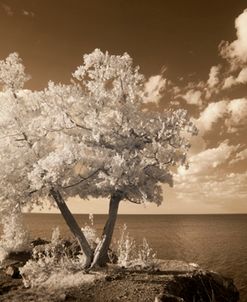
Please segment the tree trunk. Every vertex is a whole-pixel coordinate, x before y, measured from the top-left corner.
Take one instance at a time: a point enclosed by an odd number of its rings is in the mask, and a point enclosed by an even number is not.
[[[101,266],[105,266],[108,260],[109,260],[108,256],[108,252],[111,242],[115,224],[117,217],[118,210],[119,204],[122,198],[121,194],[117,192],[111,196],[109,207],[109,210],[108,219],[106,223],[103,231],[102,238],[103,243],[97,255],[96,253],[95,256],[98,259],[94,259],[93,264]]]
[[[93,252],[84,235],[72,214],[66,204],[64,200],[59,191],[52,188],[50,191],[50,193],[56,202],[57,205],[63,217],[70,229],[73,234],[77,240],[81,248],[81,249],[85,255],[86,259],[85,267],[89,267],[91,264],[93,256]]]

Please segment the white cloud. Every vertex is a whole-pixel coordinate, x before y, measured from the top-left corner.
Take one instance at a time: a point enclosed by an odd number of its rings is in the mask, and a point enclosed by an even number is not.
[[[183,94],[182,96],[186,101],[187,103],[192,105],[196,105],[200,106],[202,103],[202,92],[200,90],[196,90],[192,89],[188,91],[187,92],[184,96]]]
[[[247,130],[247,99],[244,87],[247,83],[247,8],[236,20],[235,25],[237,33],[237,39],[231,43],[225,43],[220,46],[221,54],[226,60],[223,65],[212,66],[207,80],[203,82],[192,83],[180,92],[178,96],[184,98],[188,104],[195,105],[204,106],[206,100],[212,99],[212,95],[222,101],[212,100],[194,121],[199,130],[199,136],[192,138],[192,149],[189,160],[190,165],[188,170],[180,166],[174,178],[175,186],[175,191],[178,199],[188,202],[212,205],[212,208],[226,209],[228,207],[230,212],[236,210],[234,202],[238,202],[240,210],[243,206],[243,202],[247,200],[247,171],[237,173],[227,172],[234,168],[230,165],[241,161],[241,170],[239,170],[239,165],[234,166],[235,171],[241,171],[246,167],[247,151],[246,146],[242,141],[242,145],[226,140],[215,146],[208,148],[207,145],[217,139],[218,134],[229,137],[232,141],[236,141],[236,134],[239,134],[239,143],[243,138],[243,131]],[[226,90],[238,85],[234,90]],[[231,100],[228,93],[231,92]],[[235,135],[229,133],[237,132]]]
[[[239,73],[237,77],[235,77],[231,75],[227,77],[224,81],[223,86],[222,88],[225,89],[231,88],[233,86],[241,84],[246,84],[247,82],[247,67],[244,67]]]
[[[0,5],[4,11],[6,15],[11,17],[15,14],[11,6],[8,5],[2,2],[0,2]],[[26,17],[31,17],[32,19],[35,15],[34,12],[23,9],[21,10],[16,11],[16,13],[21,14]]]
[[[225,174],[220,177],[215,175],[213,176],[203,176],[196,178],[191,183],[190,179],[182,183],[175,183],[175,190],[177,190],[177,198],[184,201],[193,202],[211,203],[213,208],[214,208],[220,204],[222,209],[225,209],[226,205],[231,204],[231,210],[235,208],[234,203],[247,200],[247,172],[242,173],[231,173]]]
[[[35,16],[34,12],[25,10],[23,8],[22,12],[22,16],[23,14],[24,16],[33,18]]]
[[[223,87],[221,88],[226,89],[230,88],[235,85],[236,85],[236,78],[231,75],[226,78],[225,79],[223,85]]]
[[[202,136],[206,131],[210,131],[212,128],[213,124],[217,122],[220,118],[222,118],[227,111],[227,102],[225,101],[218,101],[220,102],[215,102],[209,103],[209,104],[206,108],[200,115],[199,120],[198,118],[195,122],[201,133]]]
[[[237,128],[243,126],[247,124],[247,99],[245,98],[241,98],[239,99],[235,99],[231,101],[229,103],[227,108],[230,115],[230,116],[225,122],[225,123],[228,128],[228,132],[236,132]]]
[[[231,160],[230,164],[233,164],[243,160],[247,159],[247,148],[241,151],[242,152],[237,153],[234,159],[232,160]]]
[[[235,22],[235,26],[237,33],[237,39],[231,43],[227,42],[226,44],[226,42],[221,45],[221,55],[225,58],[231,60],[234,65],[237,64],[247,62],[247,9],[245,9],[242,14],[241,14],[236,18]]]
[[[237,78],[237,82],[243,84],[247,83],[247,67],[246,67],[242,69],[239,74]]]
[[[236,151],[237,150],[239,146],[228,145],[228,141],[223,141],[219,146],[215,148],[207,149],[197,154],[190,157],[189,162],[189,169],[186,170],[184,167],[179,167],[178,170],[178,176],[180,176],[180,181],[187,180],[188,175],[194,176],[204,174],[208,174],[208,171],[214,169],[228,160],[232,153]]]
[[[163,78],[163,76],[161,75],[154,75],[156,76],[151,76],[145,84],[144,89],[144,98],[143,96],[144,102],[151,102],[158,103],[162,97],[163,96],[162,93],[166,87],[167,85],[167,79]]]
[[[180,167],[174,178],[175,185],[174,186],[177,198],[190,203],[199,202],[203,204],[212,204],[212,208],[219,207],[219,209],[225,209],[226,204],[231,204],[233,210],[232,202],[235,200],[239,202],[247,199],[247,172],[241,173],[226,173],[223,165],[227,163],[233,154],[238,150],[239,146],[229,145],[227,141],[223,141],[218,147],[205,150],[195,155],[190,158],[190,166],[188,170]],[[244,155],[239,151],[240,156]],[[218,168],[222,165],[221,169]]]
[[[207,83],[210,88],[212,88],[216,86],[218,83],[219,85],[220,79],[219,81],[220,66],[212,66],[209,73],[209,77]]]
[[[8,5],[2,2],[0,4],[7,16],[11,16],[10,17],[14,15],[14,13],[11,7]]]
[[[234,99],[230,101],[222,101],[209,103],[207,107],[201,113],[198,119],[194,121],[199,130],[199,134],[202,136],[208,131],[212,130],[214,124],[224,117],[225,117],[225,124],[227,127],[227,132],[234,132],[240,127],[247,125],[247,98],[240,98],[238,99]]]

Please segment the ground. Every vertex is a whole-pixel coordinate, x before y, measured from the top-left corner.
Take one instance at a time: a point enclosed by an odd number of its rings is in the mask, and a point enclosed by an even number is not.
[[[14,278],[5,273],[6,267],[0,271],[0,301],[9,302],[27,302],[31,301],[40,302],[78,301],[79,302],[112,302],[116,301],[155,302],[163,301],[170,302],[192,302],[235,302],[239,301],[239,294],[232,280],[225,278],[218,274],[205,271],[194,265],[185,263],[181,261],[160,261],[159,270],[145,270],[137,268],[129,270],[111,265],[106,268],[96,272],[89,273],[102,276],[93,281],[85,283],[73,288],[57,288],[56,290],[47,288],[25,288],[17,274]]]

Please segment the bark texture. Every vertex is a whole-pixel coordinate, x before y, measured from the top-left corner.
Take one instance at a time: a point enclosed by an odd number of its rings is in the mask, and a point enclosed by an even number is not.
[[[89,267],[92,261],[93,255],[93,254],[92,250],[87,241],[87,240],[84,235],[72,214],[66,204],[62,196],[59,191],[53,188],[54,189],[51,189],[50,193],[54,199],[64,219],[71,231],[77,240],[82,250],[86,257],[86,267]]]
[[[98,260],[94,261],[96,265],[101,266],[105,266],[109,259],[108,256],[108,252],[111,242],[115,224],[116,222],[119,204],[122,198],[122,194],[119,192],[113,193],[110,199],[109,210],[108,219],[106,223],[103,231],[102,238],[103,243],[101,247],[97,256],[97,259]]]

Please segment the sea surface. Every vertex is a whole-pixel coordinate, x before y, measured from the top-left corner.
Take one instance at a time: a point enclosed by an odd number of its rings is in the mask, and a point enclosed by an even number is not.
[[[119,215],[118,218],[114,237],[118,238],[120,228],[126,223],[129,235],[133,237],[140,243],[144,236],[150,245],[157,253],[158,258],[184,260],[189,262],[198,263],[201,267],[221,273],[228,277],[233,278],[240,292],[242,302],[247,302],[247,215]],[[25,222],[33,237],[50,238],[52,229],[59,226],[61,232],[65,237],[69,237],[70,233],[67,226],[60,215],[56,214],[25,214]],[[94,225],[100,235],[107,216],[105,215],[94,215]],[[88,215],[75,215],[78,222],[82,227],[89,222]]]

